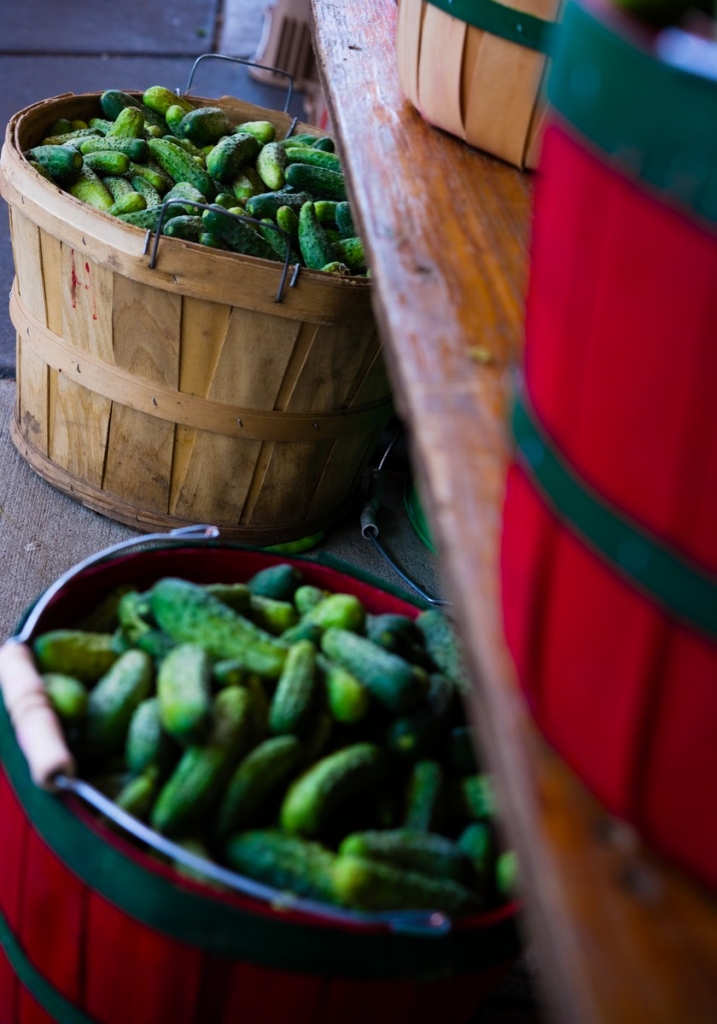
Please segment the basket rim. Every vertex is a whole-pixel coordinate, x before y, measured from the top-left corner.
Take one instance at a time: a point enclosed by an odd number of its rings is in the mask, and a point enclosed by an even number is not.
[[[37,101],[15,113],[7,124],[0,159],[0,194],[11,207],[21,208],[21,214],[54,236],[113,271],[150,286],[199,298],[208,299],[206,281],[225,282],[221,295],[212,300],[231,305],[231,278],[238,273],[251,273],[259,311],[282,317],[303,319],[317,323],[334,323],[343,320],[373,320],[371,301],[373,282],[370,277],[351,275],[344,277],[301,266],[297,286],[285,285],[280,302],[275,301],[285,263],[226,251],[163,235],[157,264],[150,268],[149,233],[126,223],[75,198],[34,170],[23,151],[35,142],[29,136],[32,119],[44,120],[40,115],[47,111],[46,127],[64,111],[86,114],[86,105],[99,102],[100,92],[66,93]],[[288,127],[292,116],[227,96],[217,98],[189,96],[192,101],[229,107]],[[323,135],[315,126],[297,122],[295,128]]]
[[[161,932],[212,952],[295,971],[313,971],[318,963],[343,976],[379,978],[469,973],[500,963],[516,955],[520,946],[516,923],[520,907],[516,900],[456,921],[451,931],[441,936],[421,936],[391,932],[386,924],[352,925],[289,908],[278,909],[238,893],[223,894],[178,875],[171,867],[158,863],[126,839],[111,832],[76,803],[39,789],[31,780],[4,706],[0,706],[0,745],[2,764],[11,786],[36,832],[63,864],[87,886],[136,919]],[[308,581],[334,578],[379,602],[389,595],[393,606],[418,613],[426,604],[419,599],[325,552],[312,557],[282,555],[220,540],[150,548],[128,555],[111,556],[78,574],[72,582],[84,583],[94,574],[96,582],[109,575],[115,583],[132,567],[135,579],[141,563],[160,573],[163,560],[173,561],[192,551],[198,568],[200,554],[206,563],[207,551],[215,551],[217,560],[229,551],[252,568],[286,562],[302,567]],[[70,592],[65,588],[57,592],[34,626],[29,638],[46,628],[44,614],[50,622]]]

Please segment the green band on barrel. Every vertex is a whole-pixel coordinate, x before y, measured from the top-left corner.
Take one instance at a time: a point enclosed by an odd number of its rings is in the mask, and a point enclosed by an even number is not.
[[[520,11],[493,0],[427,0],[434,6],[468,24],[494,35],[526,47],[546,54],[550,53],[555,23]]]
[[[663,199],[714,224],[717,217],[717,82],[667,64],[599,20],[590,10],[573,1],[567,4],[555,46],[547,90],[551,104],[579,134],[585,137],[624,175],[657,189]]]
[[[12,932],[4,915],[0,911],[0,944],[15,974],[26,989],[53,1019],[64,1024],[96,1024],[92,1019],[71,1003],[36,969],[27,957]]]
[[[713,639],[717,639],[717,578],[692,563],[645,527],[631,519],[595,492],[568,462],[548,435],[524,395],[514,402],[512,424],[519,460],[541,495],[562,522],[621,576],[626,579],[670,615]]]

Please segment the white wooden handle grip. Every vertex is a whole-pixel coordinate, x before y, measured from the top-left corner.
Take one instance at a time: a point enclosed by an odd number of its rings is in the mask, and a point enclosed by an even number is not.
[[[18,743],[26,758],[32,779],[37,785],[52,790],[54,776],[61,772],[68,775],[74,775],[76,767],[74,759],[66,743],[61,724],[51,705],[42,679],[35,665],[31,650],[25,644],[9,641],[0,648],[0,685],[5,705],[13,725]]]

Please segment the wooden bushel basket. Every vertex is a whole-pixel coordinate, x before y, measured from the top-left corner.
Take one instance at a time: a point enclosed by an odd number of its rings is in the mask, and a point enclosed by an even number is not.
[[[298,538],[326,528],[347,512],[375,443],[392,412],[390,389],[370,304],[371,281],[302,269],[292,287],[290,273],[277,302],[284,265],[161,236],[153,270],[144,232],[78,201],[40,176],[23,155],[58,117],[86,119],[99,114],[99,95],[67,95],[37,103],[14,116],[8,125],[0,165],[0,191],[9,205],[16,276],[10,308],[18,339],[17,369],[18,401],[12,432],[16,447],[40,475],[90,508],[143,531],[209,521],[221,527],[225,536],[262,546]],[[272,120],[280,138],[286,134],[292,117],[229,98],[209,100],[191,97],[196,104],[222,105],[233,124],[252,119]],[[296,131],[321,132],[301,123]]]
[[[533,169],[537,164],[546,108],[542,92],[552,32],[562,0],[519,0],[505,4],[487,0],[399,0],[396,46],[397,71],[402,90],[425,120],[484,151],[522,169]]]
[[[104,823],[75,798],[47,792],[32,782],[5,709],[0,701],[0,1017],[3,1023],[64,1024],[237,1024],[397,1024],[465,1024],[503,976],[519,951],[515,902],[455,922],[451,931],[438,934],[392,930],[386,922],[339,921],[283,903],[276,905],[190,879]],[[38,616],[31,635],[77,620],[119,584],[129,582],[144,588],[165,575],[181,576],[199,583],[244,581],[260,569],[286,559],[218,542],[176,542],[151,549],[117,553],[83,570],[60,586]],[[372,580],[347,574],[339,565],[292,559],[309,584],[356,594],[371,613],[393,612],[415,616],[420,608],[398,594],[378,588]]]
[[[717,83],[666,64],[655,56],[647,34],[605,5],[568,5],[548,91],[555,110],[545,137],[537,183],[526,327],[525,388],[514,410],[518,458],[509,475],[503,533],[503,592],[506,633],[529,704],[547,737],[612,811],[632,823],[654,847],[711,886],[717,886],[717,422],[715,415],[717,288]]]

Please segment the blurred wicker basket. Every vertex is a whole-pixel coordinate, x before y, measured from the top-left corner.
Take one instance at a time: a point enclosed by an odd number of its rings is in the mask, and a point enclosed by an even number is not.
[[[537,164],[545,110],[543,87],[552,31],[561,7],[561,0],[519,0],[508,5],[490,0],[399,0],[396,48],[399,81],[404,92],[425,120],[469,143],[520,168],[534,168]]]

